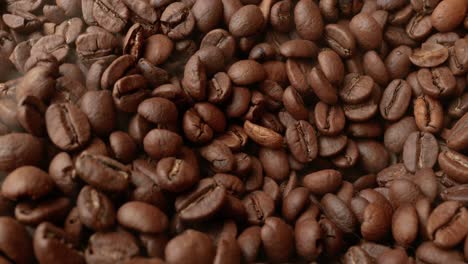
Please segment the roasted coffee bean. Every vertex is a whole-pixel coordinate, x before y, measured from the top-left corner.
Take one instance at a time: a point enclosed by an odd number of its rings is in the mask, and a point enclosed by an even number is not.
[[[357,220],[354,215],[350,208],[341,200],[335,195],[330,193],[325,194],[320,202],[324,212],[330,220],[336,224],[342,231],[346,233],[350,233],[354,230],[357,223]]]
[[[294,246],[293,230],[289,225],[284,222],[281,218],[273,217],[267,217],[260,233],[262,241],[263,246],[268,259],[272,262],[283,262],[288,260],[292,254]]]
[[[173,192],[179,192],[187,190],[189,188],[198,180],[199,176],[198,172],[195,169],[189,162],[181,159],[177,159],[173,157],[170,157],[161,159],[158,163],[156,171],[156,176],[153,180],[163,189]]]
[[[54,187],[54,183],[47,173],[36,167],[30,166],[23,166],[16,169],[9,174],[4,180],[2,184],[2,196],[3,196],[11,200],[16,200],[26,198],[36,200],[46,195],[51,192]]]
[[[333,136],[338,134],[344,129],[345,123],[345,118],[344,113],[341,107],[336,105],[332,106],[333,105],[328,105],[322,102],[318,102],[315,107],[314,112],[315,124],[320,133],[324,134],[322,135]]]
[[[12,133],[0,136],[0,171],[11,171],[19,167],[27,165],[39,165],[42,159],[45,148],[44,143],[40,139],[29,134],[23,133]]]
[[[380,102],[380,112],[383,118],[391,121],[395,121],[401,118],[405,113],[409,105],[411,97],[411,89],[407,82],[403,80],[398,79],[391,81],[383,93],[382,98]]]
[[[182,138],[177,134],[171,131],[164,129],[154,129],[149,131],[145,137],[144,136],[143,144],[145,152],[153,158],[155,159],[159,159],[163,157],[167,157],[175,155],[182,144]]]
[[[313,1],[305,0],[300,0],[294,8],[294,21],[296,28],[298,34],[303,38],[309,40],[315,40],[319,39],[323,32],[324,24],[320,11],[319,7]]]
[[[253,141],[262,146],[272,148],[280,148],[283,144],[283,137],[279,134],[270,129],[257,125],[247,120],[244,124],[244,131]]]
[[[426,132],[432,133],[436,133],[440,131],[443,125],[443,110],[442,106],[440,102],[428,96],[423,95],[417,98],[414,103],[414,115],[416,124],[421,131]]]
[[[456,86],[456,82],[455,78],[451,72],[447,67],[438,67],[430,70],[428,69],[420,69],[418,72],[418,80],[422,90],[424,94],[426,94],[435,98],[446,97],[452,95]]]
[[[80,109],[73,105],[65,103],[66,104],[53,104],[46,110],[45,117],[47,131],[53,143],[63,150],[75,150],[84,146],[90,140],[90,126],[87,117]]]
[[[92,130],[92,131],[98,135],[108,135],[115,127],[117,122],[116,117],[116,112],[113,104],[111,92],[107,91],[103,90],[104,91],[89,91],[85,93],[81,99],[80,107],[83,112],[87,117]]]
[[[57,227],[50,223],[44,222],[39,225],[36,230],[34,236],[33,242],[35,255],[40,263],[59,263],[63,262],[76,263],[85,263],[84,257],[81,255],[77,249],[72,247],[72,242],[66,233],[61,228]],[[54,252],[53,257],[49,252]]]
[[[448,150],[444,150],[439,153],[438,159],[438,163],[441,168],[450,178],[459,183],[468,183],[468,174],[466,169],[468,166],[468,158],[464,155],[460,153],[454,151]]]
[[[384,143],[386,148],[392,152],[399,153],[403,150],[404,144],[408,136],[413,132],[417,131],[419,129],[416,125],[415,119],[412,117],[404,117],[397,122],[388,127],[385,131],[384,136]]]
[[[454,201],[448,201],[441,204],[432,211],[427,223],[427,230],[429,237],[433,241],[435,245],[445,248],[451,248],[463,240],[466,234],[466,227],[462,224],[468,216],[466,210],[461,203]]]
[[[90,238],[85,253],[86,263],[94,263],[92,264],[103,263],[108,264],[118,262],[124,262],[139,254],[139,249],[136,238],[131,234],[125,231],[118,231],[116,232],[98,232],[93,234]]]
[[[170,38],[176,40],[182,39],[190,34],[193,30],[195,26],[195,18],[193,14],[188,6],[181,2],[175,2],[166,7],[160,18],[161,23],[161,27],[164,33]]]
[[[305,187],[306,187],[314,194],[320,195],[336,191],[341,185],[342,181],[342,176],[340,172],[335,170],[321,170],[316,172],[308,174],[303,178],[303,183]]]
[[[120,224],[125,227],[135,230],[139,232],[148,233],[159,233],[163,231],[167,228],[168,224],[168,220],[166,215],[159,209],[149,204],[144,203],[142,202],[134,201],[123,204],[118,210],[117,213],[117,219]]]
[[[77,198],[78,215],[81,222],[83,224],[87,227],[97,231],[102,230],[110,229],[114,225],[116,216],[114,207],[110,199],[104,194],[89,186],[84,186],[81,190]]]
[[[459,151],[462,151],[468,147],[468,140],[466,127],[468,126],[468,114],[465,113],[455,124],[452,128],[448,137],[446,140],[447,142],[447,146],[452,149]]]
[[[252,224],[256,225],[261,224],[269,217],[273,215],[275,207],[273,199],[264,192],[262,191],[255,191],[244,197],[243,201],[242,201],[246,209],[247,213],[247,221]]]
[[[316,158],[318,151],[318,145],[315,131],[309,123],[305,121],[297,121],[292,125],[287,127],[286,134],[286,141],[288,145],[289,149],[294,157],[300,162],[306,163],[311,161]]]
[[[166,246],[165,251],[165,257],[166,261],[173,263],[181,263],[185,262],[189,258],[194,260],[193,262],[198,264],[207,263],[212,263],[215,256],[215,248],[212,239],[207,235],[196,230],[188,229],[181,234],[177,236],[170,240]]]
[[[436,162],[439,150],[438,144],[435,138],[431,133],[423,132],[414,132],[409,134],[405,142],[402,154],[403,161],[406,167],[409,171],[414,172],[420,169],[427,168],[432,168]]]
[[[5,260],[5,263],[10,263],[11,260],[17,263],[31,263],[34,257],[33,248],[31,238],[24,226],[23,226],[13,218],[5,216],[0,217],[0,234],[2,238],[5,242],[2,242],[0,245],[4,257],[10,261]]]
[[[129,170],[127,167],[113,159],[100,155],[91,154],[84,152],[75,160],[75,167],[77,175],[83,180],[92,186],[105,191],[112,191],[116,192],[123,191],[128,187],[129,175]]]
[[[15,210],[15,218],[20,222],[26,225],[37,225],[45,221],[51,222],[52,221],[56,221],[60,222],[64,220],[67,214],[72,207],[70,199],[63,197],[57,198],[50,198],[45,200],[35,201],[31,201],[21,202],[16,205]]]
[[[458,25],[462,22],[465,13],[467,8],[466,3],[450,0],[446,1],[442,1],[436,6],[431,15],[431,23],[438,31],[443,32],[447,32],[453,30]]]
[[[202,179],[192,192],[179,197],[176,199],[175,206],[178,213],[182,220],[187,222],[202,221],[208,219],[216,214],[221,208],[225,201],[227,195],[226,190],[223,186],[218,185],[213,179]]]
[[[322,70],[316,67],[313,67],[308,76],[308,83],[312,88],[314,92],[320,100],[328,104],[336,104],[338,98],[337,93],[337,89],[331,84]]]
[[[221,142],[215,141],[199,149],[200,154],[205,160],[209,162],[211,168],[216,172],[228,172],[233,170],[235,163],[233,154],[230,148]]]
[[[345,135],[331,136],[327,136],[323,135],[318,137],[318,151],[320,156],[323,157],[330,157],[335,155],[342,151],[346,146],[347,142],[347,138]]]
[[[265,176],[269,177],[279,182],[286,179],[289,173],[289,164],[287,154],[283,149],[274,149],[263,147],[261,147],[259,151],[258,156],[264,170]]]
[[[358,74],[352,73],[345,76],[344,81],[342,87],[339,91],[339,95],[342,100],[347,103],[352,104],[356,104],[364,102],[368,98],[370,97],[373,89],[374,83],[373,79],[367,75],[362,76]]]

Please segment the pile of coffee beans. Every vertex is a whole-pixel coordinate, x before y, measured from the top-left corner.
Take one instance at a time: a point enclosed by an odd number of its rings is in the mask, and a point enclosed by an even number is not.
[[[468,0],[1,0],[0,11],[0,170],[3,174],[0,191],[0,264],[141,264],[338,263],[458,264],[468,262],[468,38]]]

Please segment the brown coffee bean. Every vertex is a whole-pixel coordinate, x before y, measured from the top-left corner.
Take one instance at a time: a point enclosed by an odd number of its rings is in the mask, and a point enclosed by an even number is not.
[[[410,204],[404,204],[397,209],[394,214],[392,220],[392,232],[393,236],[398,244],[403,246],[407,246],[413,243],[417,237],[418,225],[418,218],[416,210],[414,206]]]
[[[208,219],[215,215],[222,207],[226,199],[227,194],[225,188],[217,184],[213,179],[208,178],[200,181],[193,191],[177,198],[175,204],[176,209],[183,221],[190,222],[200,221]]]
[[[258,157],[262,165],[265,175],[266,176],[271,178],[279,182],[280,182],[288,177],[290,168],[286,151],[283,149],[273,149],[265,147],[261,147],[258,154]]]
[[[48,222],[42,222],[35,230],[33,242],[35,255],[40,263],[53,263],[51,264],[66,262],[77,264],[85,263],[85,259],[79,252],[77,249],[71,246],[72,241],[70,239],[63,229],[59,228]],[[51,254],[52,251],[55,254]]]
[[[239,85],[248,85],[265,80],[265,71],[262,65],[257,62],[253,60],[241,60],[231,65],[227,73],[231,79],[234,84]]]
[[[166,246],[165,251],[165,257],[166,261],[173,263],[182,263],[189,259],[193,259],[194,264],[212,263],[215,256],[215,248],[213,242],[209,236],[201,232],[189,229],[177,236],[170,240]]]
[[[434,43],[423,43],[420,49],[415,50],[410,57],[411,62],[417,66],[424,67],[434,67],[439,65],[446,61],[449,55],[448,48],[440,44]]]
[[[457,182],[462,183],[468,183],[468,174],[466,169],[468,166],[468,159],[465,155],[449,150],[439,152],[438,163],[441,168],[449,177]]]
[[[203,147],[199,151],[200,155],[207,161],[209,162],[211,169],[217,172],[231,172],[234,168],[235,162],[233,154],[230,148],[221,142],[215,141]]]
[[[84,152],[75,160],[75,167],[77,175],[83,180],[92,186],[105,191],[118,192],[126,190],[128,186],[129,174],[129,170],[127,167],[113,159],[100,155],[96,155]]]
[[[90,126],[86,115],[77,107],[71,104],[52,104],[47,110],[45,115],[47,131],[52,141],[60,148],[64,150],[75,150],[84,146],[90,140]]]
[[[391,121],[395,121],[401,118],[405,113],[409,105],[411,97],[411,89],[407,82],[403,80],[397,79],[391,82],[384,91],[380,103],[380,112],[383,118]]]
[[[244,124],[244,131],[253,141],[262,146],[277,149],[275,148],[280,148],[283,144],[283,137],[279,134],[269,129],[255,124],[247,120]]]
[[[315,131],[311,125],[307,122],[303,121],[298,121],[293,124],[289,126],[286,131],[286,141],[288,145],[289,149],[294,157],[300,162],[309,162],[315,159],[318,152],[318,148],[316,135]]]
[[[443,248],[451,248],[463,240],[467,231],[465,225],[463,224],[468,215],[466,210],[461,203],[454,201],[448,201],[441,204],[432,211],[427,223],[427,231],[431,240],[433,240],[434,244]]]
[[[372,78],[377,84],[384,86],[388,84],[389,78],[388,72],[383,60],[378,54],[376,51],[370,50],[372,51],[367,51],[364,55],[362,64],[363,64],[364,73]]]
[[[418,127],[416,125],[414,117],[404,117],[397,122],[391,125],[385,130],[384,137],[384,144],[387,149],[395,153],[399,153],[403,150],[404,144],[408,136],[413,132],[417,131]]]
[[[246,37],[251,36],[258,32],[264,25],[264,18],[259,7],[254,5],[246,5],[237,10],[231,17],[229,21],[229,30],[232,35],[236,37]]]
[[[361,13],[353,17],[353,18],[350,22],[349,27],[351,31],[355,37],[359,45],[366,50],[375,49],[379,48],[382,42],[382,29],[375,19],[371,16],[365,13]]]
[[[336,104],[338,98],[337,94],[337,90],[330,82],[322,70],[316,67],[315,67],[309,72],[307,82],[312,88],[315,94],[322,101],[328,104]]]
[[[81,99],[80,108],[87,117],[90,125],[93,132],[99,135],[107,135],[115,128],[117,120],[116,119],[116,114],[112,99],[112,94],[108,91],[104,90],[102,91],[89,91],[85,93]]]
[[[414,132],[409,134],[405,142],[402,155],[403,161],[407,169],[412,172],[425,168],[432,168],[436,163],[439,150],[438,144],[435,138],[432,134],[424,132]]]
[[[171,131],[164,129],[154,129],[149,131],[143,140],[143,144],[145,152],[153,158],[155,159],[159,159],[163,157],[167,157],[175,155],[182,144],[182,138],[177,134]],[[171,144],[167,144],[167,142],[171,142]]]
[[[188,189],[197,181],[199,176],[197,171],[195,169],[190,163],[186,161],[181,159],[177,159],[173,157],[170,157],[161,159],[158,163],[156,171],[156,176],[153,180],[163,189],[173,192],[180,192]]]
[[[318,52],[318,48],[312,41],[296,39],[297,40],[291,40],[284,43],[280,46],[280,51],[281,55],[282,55],[289,58],[312,58],[317,56]]]
[[[108,264],[118,262],[124,262],[138,255],[139,251],[138,245],[135,237],[131,234],[122,230],[123,231],[109,232],[98,232],[93,234],[90,238],[84,254],[87,263],[93,264],[102,263]]]
[[[446,141],[447,141],[447,146],[452,149],[459,151],[463,151],[462,150],[467,148],[468,144],[468,139],[467,132],[466,128],[468,124],[468,114],[465,113],[455,124],[452,128],[448,137]]]
[[[416,255],[417,259],[421,261],[431,262],[441,262],[439,263],[448,262],[463,262],[463,255],[459,252],[455,250],[448,249],[444,249],[437,246],[431,241],[427,241],[422,243],[416,250]]]
[[[16,200],[26,198],[36,200],[46,195],[52,191],[54,187],[54,183],[47,173],[36,167],[30,166],[23,166],[16,169],[6,176],[2,184],[2,188],[1,192],[3,196],[11,200]]]
[[[416,124],[421,131],[425,132],[434,133],[438,133],[441,129],[443,125],[443,109],[440,102],[428,96],[419,96],[414,103],[414,115]]]
[[[280,218],[274,217],[268,217],[265,221],[260,234],[262,239],[262,243],[266,254],[268,259],[273,263],[278,263],[286,261],[289,259],[293,252],[294,243],[293,232],[292,228],[287,224]]]
[[[11,217],[2,216],[0,219],[0,234],[2,238],[2,243],[0,243],[0,247],[4,255],[9,261],[6,260],[5,259],[5,263],[11,263],[10,260],[19,263],[32,263],[34,256],[31,238],[24,226]]]
[[[304,186],[308,188],[313,194],[322,195],[327,193],[334,192],[341,186],[342,181],[342,177],[341,173],[335,170],[321,170],[316,172],[308,174],[304,177],[303,182]]]
[[[463,20],[467,7],[467,3],[451,0],[443,0],[437,5],[431,15],[431,23],[438,31],[443,32],[447,32],[452,30],[456,28]]]
[[[388,152],[381,143],[375,141],[367,140],[365,141],[358,141],[357,143],[359,151],[360,159],[360,163],[363,168],[370,173],[374,173],[379,171],[386,167],[387,167],[389,160],[389,156]]]
[[[117,214],[117,219],[120,224],[125,227],[135,230],[139,232],[148,233],[159,233],[163,231],[167,228],[168,224],[168,220],[166,215],[158,208],[146,203],[135,201],[131,202],[128,202],[124,204],[118,209]]]
[[[365,100],[369,98],[373,90],[374,82],[372,78],[366,75],[362,76],[354,73],[349,73],[351,74],[346,75],[342,87],[339,91],[339,95],[342,100],[347,103],[352,104],[356,104],[364,102]]]
[[[79,218],[81,223],[87,227],[97,231],[101,230],[105,230],[110,228],[114,225],[115,221],[115,210],[113,205],[110,199],[104,194],[89,186],[84,186],[81,190],[77,198],[77,205]]]
[[[294,8],[294,20],[296,27],[297,33],[304,39],[311,40],[315,40],[319,39],[323,32],[324,24],[320,11],[319,7],[312,1],[308,0],[300,0]]]
[[[15,208],[15,218],[20,222],[26,225],[37,225],[43,222],[59,221],[63,221],[68,213],[72,206],[70,199],[63,197],[56,198],[50,198],[45,200],[35,201],[26,201],[18,203]]]
[[[320,67],[320,68],[328,80],[334,85],[339,85],[342,81],[344,77],[344,65],[341,59],[338,54],[332,50],[327,49],[320,52],[317,57]]]
[[[438,68],[426,69],[420,69],[418,72],[418,80],[421,87],[422,93],[426,94],[435,98],[445,97],[449,96],[453,94],[456,86],[456,80],[449,68],[445,67],[436,67]]]
[[[242,201],[244,205],[247,212],[247,221],[251,224],[255,225],[262,224],[269,217],[273,215],[275,208],[274,201],[269,195],[262,191],[254,191],[244,197]]]
[[[322,198],[321,203],[324,212],[330,220],[334,222],[342,231],[346,233],[350,233],[354,230],[357,223],[357,220],[354,215],[350,208],[341,200],[335,195],[330,193],[326,193]]]

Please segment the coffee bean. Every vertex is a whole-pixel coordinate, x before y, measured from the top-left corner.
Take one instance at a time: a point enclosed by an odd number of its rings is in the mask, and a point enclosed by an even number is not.
[[[263,147],[261,147],[259,151],[258,156],[264,170],[265,176],[269,177],[279,182],[287,178],[290,170],[289,165],[287,154],[283,149],[274,149]]]
[[[145,152],[153,158],[155,159],[159,159],[163,157],[167,157],[175,155],[182,144],[182,138],[177,134],[171,131],[164,129],[153,129],[144,137],[143,144]],[[171,144],[166,144],[171,141]]]
[[[0,247],[4,255],[8,260],[13,261],[19,263],[29,263],[33,261],[34,256],[31,238],[24,226],[23,226],[13,218],[5,216],[2,216],[0,219],[1,226],[0,230],[0,234],[3,239],[9,243],[4,242],[0,244]],[[6,259],[4,263],[8,263]]]
[[[439,132],[442,126],[443,118],[443,110],[440,102],[428,96],[419,96],[414,103],[414,115],[416,124],[421,131],[426,132],[435,133]]]
[[[175,207],[183,221],[192,222],[205,220],[215,215],[220,210],[226,199],[226,189],[222,186],[218,185],[213,179],[205,179],[200,181],[193,191],[176,199]]]
[[[286,134],[286,141],[291,152],[294,157],[300,162],[309,162],[313,160],[317,155],[318,151],[317,140],[315,132],[312,126],[308,122],[302,121],[297,121],[292,125],[287,127]]]
[[[140,232],[149,233],[159,233],[163,231],[167,228],[168,222],[167,216],[161,211],[158,208],[146,203],[134,201],[126,203],[119,208],[117,212],[117,219],[120,224],[126,227]]]
[[[449,177],[457,182],[462,183],[466,183],[468,180],[468,175],[466,172],[466,168],[468,165],[468,158],[464,155],[460,153],[454,151],[448,150],[447,151],[443,151],[439,153],[438,159],[438,163],[441,168]]]
[[[242,201],[246,209],[247,213],[247,221],[250,223],[255,225],[263,223],[269,217],[273,215],[275,206],[272,198],[265,193],[261,191],[255,191],[244,197],[243,201]]]
[[[9,174],[4,180],[2,184],[2,195],[7,198],[12,200],[16,200],[24,198],[28,198],[34,200],[36,200],[46,195],[51,192],[54,187],[54,183],[48,174],[36,167],[30,166],[23,166],[16,169]]]
[[[200,154],[205,160],[209,162],[211,168],[216,172],[228,172],[233,170],[235,163],[233,154],[229,147],[220,142],[214,141],[211,143],[199,149]]]
[[[89,228],[97,231],[101,230],[105,230],[110,228],[114,225],[115,219],[115,210],[113,205],[110,199],[104,194],[89,186],[84,186],[81,190],[77,198],[77,205],[79,218],[82,223]]]
[[[316,67],[313,67],[308,76],[308,83],[312,88],[315,94],[322,101],[328,104],[336,104],[338,98],[337,93],[337,89],[331,84],[322,70]]]
[[[291,227],[287,224],[280,218],[274,217],[269,217],[265,219],[265,223],[261,230],[261,234],[262,242],[264,249],[268,259],[273,262],[283,262],[288,260],[292,254],[294,244],[293,231]]]
[[[435,138],[432,134],[424,132],[414,132],[410,134],[405,142],[402,155],[405,166],[409,171],[414,172],[417,170],[425,168],[431,168],[436,162],[439,148],[437,142]]]
[[[309,40],[317,40],[321,36],[324,27],[324,23],[318,7],[313,1],[305,0],[300,0],[294,8],[294,20],[296,27],[297,33],[303,38]]]
[[[399,153],[403,150],[404,144],[408,136],[413,132],[417,131],[418,129],[416,125],[414,117],[404,117],[397,122],[388,127],[385,131],[384,136],[384,143],[386,148],[392,152]]]
[[[75,167],[77,175],[83,180],[92,186],[105,191],[112,191],[116,192],[123,191],[128,187],[129,173],[129,169],[122,164],[110,158],[100,155],[94,155],[85,152],[78,157],[75,162]]]
[[[448,201],[441,204],[432,211],[427,223],[427,231],[431,240],[438,246],[445,248],[450,248],[457,244],[462,240],[463,240],[466,234],[466,227],[462,224],[466,217],[468,217],[466,210],[461,203],[454,201]]]
[[[383,93],[382,98],[380,102],[380,112],[382,116],[386,119],[391,121],[395,121],[401,118],[405,113],[409,105],[411,96],[411,89],[406,81],[397,79],[392,81],[387,87]]]
[[[139,248],[135,237],[129,233],[122,230],[123,231],[111,232],[98,232],[93,234],[89,239],[88,246],[85,251],[85,255],[86,263],[91,263],[95,264],[99,263],[103,263],[124,262],[139,254]]]
[[[456,85],[456,81],[453,75],[450,70],[446,67],[438,67],[430,70],[426,69],[422,69],[418,71],[418,81],[421,86],[421,90],[426,94],[435,98],[444,97],[450,96],[454,91]]]
[[[160,19],[161,23],[161,27],[164,33],[170,38],[176,40],[182,39],[190,34],[193,30],[195,26],[195,18],[188,6],[181,2],[178,2],[168,5],[162,14]]]
[[[364,102],[371,95],[374,84],[373,79],[366,75],[362,76],[358,74],[351,73],[345,76],[343,86],[339,91],[339,95],[342,100],[347,103],[352,104],[356,104]]]
[[[235,12],[231,17],[229,23],[229,31],[233,36],[238,37],[245,37],[252,36],[262,28],[264,24],[264,18],[261,12],[260,8],[254,5],[246,5]]]
[[[156,176],[153,180],[163,189],[173,192],[180,192],[188,189],[197,181],[199,176],[197,171],[195,171],[193,166],[187,161],[181,159],[177,159],[173,157],[170,157],[161,159],[158,163],[156,171]]]
[[[205,263],[212,263],[215,256],[215,248],[211,239],[208,235],[191,229],[188,229],[181,234],[177,236],[170,240],[166,246],[165,251],[165,259],[170,262],[177,263],[181,263],[185,261],[189,258],[196,260],[193,262],[198,264]]]
[[[281,135],[269,129],[255,124],[249,121],[245,121],[244,126],[244,130],[247,135],[254,141],[260,145],[265,147],[274,148],[280,148],[283,144],[283,139]]]
[[[40,263],[60,263],[64,261],[71,263],[85,263],[84,257],[81,255],[77,249],[71,246],[71,242],[64,230],[50,223],[44,222],[39,225],[36,230],[34,236],[33,242],[35,255]],[[55,252],[54,257],[51,256],[50,252]]]
[[[431,23],[438,31],[443,32],[447,32],[452,30],[461,23],[464,17],[463,15],[465,12],[467,7],[466,4],[457,1],[449,0],[447,1],[441,1],[435,8],[431,15]]]
[[[308,188],[312,193],[320,195],[336,191],[340,186],[342,182],[342,178],[341,173],[335,170],[323,170],[308,174],[304,177],[303,182],[304,186]]]
[[[342,201],[335,195],[328,193],[323,196],[321,202],[324,212],[330,220],[334,222],[343,232],[347,233],[351,233],[355,228],[357,221],[354,215],[347,205]]]
[[[117,120],[116,119],[116,114],[112,100],[112,96],[110,92],[105,90],[103,91],[89,91],[84,94],[81,100],[80,107],[83,112],[87,117],[90,125],[93,132],[99,135],[107,135],[115,128]]]

